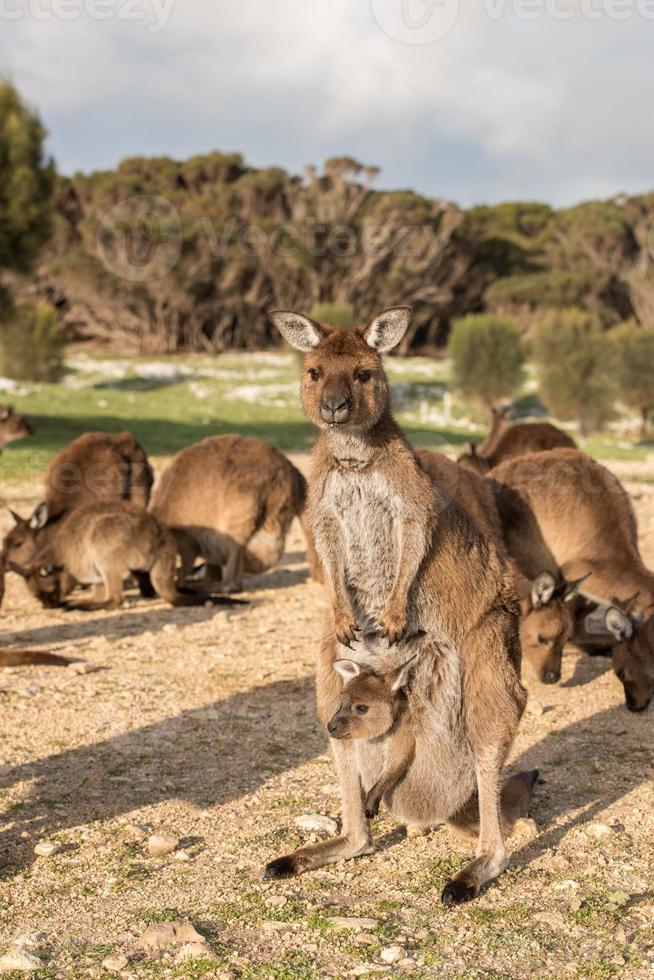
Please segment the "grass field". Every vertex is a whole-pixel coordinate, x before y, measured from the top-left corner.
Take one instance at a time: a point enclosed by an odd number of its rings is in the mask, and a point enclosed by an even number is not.
[[[65,376],[61,384],[5,383],[0,399],[10,401],[33,421],[36,431],[34,438],[9,446],[0,460],[0,479],[24,478],[42,470],[50,457],[82,432],[98,429],[112,431],[129,429],[152,456],[166,456],[207,435],[234,431],[261,436],[287,451],[305,451],[312,443],[313,431],[303,414],[298,396],[299,363],[295,355],[279,353],[174,356],[157,360],[151,358],[113,359],[70,352]],[[388,359],[397,417],[417,446],[458,453],[466,439],[481,439],[485,430],[484,416],[476,406],[450,394],[448,361],[424,358]],[[643,460],[654,448],[654,442],[642,445],[621,434],[612,432],[581,442],[585,448],[599,458]],[[532,393],[533,378],[517,401],[520,412],[543,412]]]

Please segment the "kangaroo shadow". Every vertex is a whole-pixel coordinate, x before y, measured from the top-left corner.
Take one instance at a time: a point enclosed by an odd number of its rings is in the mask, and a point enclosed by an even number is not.
[[[604,811],[648,780],[645,772],[654,760],[654,742],[651,713],[632,714],[623,706],[616,706],[553,731],[539,742],[527,749],[511,762],[510,771],[540,769],[541,781],[535,788],[531,811],[536,823],[543,829],[537,838],[519,847],[512,855],[512,864],[523,866],[556,847],[571,829],[599,818]]]
[[[608,671],[612,671],[612,661],[610,652],[589,652],[580,648],[572,647],[573,653],[577,655],[572,675],[559,685],[563,688],[573,688],[586,685]]]
[[[201,709],[188,710],[159,722],[119,734],[104,741],[63,752],[0,771],[0,791],[27,780],[33,785],[22,805],[6,814],[6,827],[0,831],[0,867],[17,869],[32,861],[35,837],[49,836],[78,825],[111,818],[170,799],[186,800],[201,808],[218,807],[257,790],[276,774],[297,767],[324,752],[325,738],[315,717],[313,676],[296,679],[281,680],[232,695]]]

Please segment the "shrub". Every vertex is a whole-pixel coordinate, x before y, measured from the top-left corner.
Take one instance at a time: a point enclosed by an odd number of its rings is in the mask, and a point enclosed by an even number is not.
[[[355,321],[353,308],[348,304],[320,303],[314,305],[310,313],[311,318],[319,322],[323,322],[327,324],[345,329],[349,329],[353,326]]]
[[[611,334],[616,356],[616,376],[620,387],[619,396],[628,406],[640,413],[641,419],[641,434],[643,438],[647,433],[650,417],[654,410],[654,330],[640,326],[634,321],[630,321],[617,327]]]
[[[547,409],[561,419],[578,419],[583,435],[599,429],[611,418],[616,389],[615,380],[615,360],[611,342],[597,313],[574,308],[560,310],[552,310],[544,315],[537,326],[534,337],[534,353],[540,368],[540,396]]]
[[[62,376],[64,340],[55,310],[48,304],[40,301],[35,303],[25,303],[14,306],[4,319],[0,327],[0,372],[5,376],[22,380],[45,381],[56,381]]]
[[[512,395],[520,384],[522,379],[523,354],[518,330],[511,319],[482,314],[472,314],[454,322],[448,347],[453,363],[454,383],[464,394],[476,398],[489,407],[502,398]]]

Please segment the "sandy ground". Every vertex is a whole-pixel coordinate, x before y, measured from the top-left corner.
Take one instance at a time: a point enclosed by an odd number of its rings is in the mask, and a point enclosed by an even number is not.
[[[444,879],[468,857],[471,847],[441,829],[413,839],[384,815],[376,821],[377,853],[280,884],[260,881],[265,861],[319,835],[297,828],[295,818],[313,813],[339,817],[339,794],[325,739],[314,717],[312,669],[325,597],[307,575],[301,530],[293,527],[283,564],[273,572],[248,581],[248,607],[176,609],[130,596],[124,609],[107,614],[42,610],[15,576],[10,576],[3,612],[3,644],[37,644],[81,658],[97,671],[35,667],[0,671],[0,953],[18,939],[45,963],[35,977],[126,977],[304,978],[371,974],[428,977],[654,977],[654,872],[652,867],[654,744],[652,713],[630,715],[608,660],[567,654],[560,686],[541,687],[525,669],[530,701],[512,756],[512,767],[541,769],[533,811],[538,833],[513,839],[511,866],[474,904],[447,911],[438,902]],[[145,950],[138,941],[149,924],[188,919],[207,943]],[[631,469],[627,476],[641,525],[643,553],[654,566],[654,486]],[[181,841],[171,854],[152,858],[146,842],[154,832],[169,832]],[[37,487],[3,486],[11,505],[30,507]],[[374,920],[343,928],[331,920],[339,915]],[[54,855],[34,855],[38,842],[55,842]]]

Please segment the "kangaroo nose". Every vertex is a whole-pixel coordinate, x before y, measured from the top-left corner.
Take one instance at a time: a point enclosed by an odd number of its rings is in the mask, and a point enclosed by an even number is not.
[[[329,722],[327,726],[328,733],[333,736],[337,731],[339,726],[337,720],[333,718]]]
[[[331,422],[341,422],[346,420],[349,414],[349,409],[350,405],[348,397],[340,393],[328,394],[324,396],[321,402],[321,415],[324,421]]]

